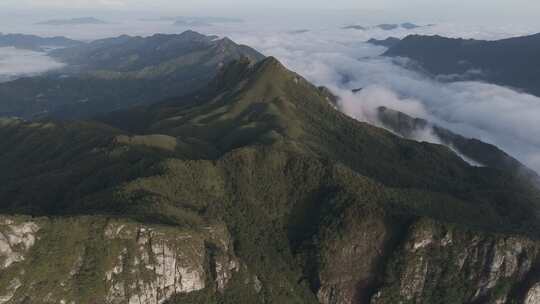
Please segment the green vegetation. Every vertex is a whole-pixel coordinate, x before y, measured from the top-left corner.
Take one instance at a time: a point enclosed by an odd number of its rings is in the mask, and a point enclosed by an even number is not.
[[[88,44],[73,44],[73,46],[53,51],[50,55],[58,60],[67,63],[66,69],[52,74],[19,79],[11,82],[0,83],[0,116],[15,116],[28,118],[51,117],[72,119],[76,118],[89,118],[96,115],[143,104],[149,104],[202,89],[213,79],[223,65],[244,57],[256,61],[265,58],[260,53],[246,46],[236,44],[228,38],[220,39],[190,31],[177,35],[155,35],[147,38],[125,36],[95,41]]]
[[[224,293],[210,287],[198,292],[178,296],[172,303],[315,303],[322,290],[334,295],[369,299],[381,285],[390,286],[399,273],[384,274],[389,264],[402,262],[402,257],[391,254],[409,235],[409,228],[422,217],[457,226],[471,234],[518,234],[538,238],[539,225],[535,214],[539,201],[539,191],[527,180],[499,169],[471,167],[446,147],[402,139],[388,132],[354,120],[335,110],[324,93],[299,76],[287,70],[276,59],[270,58],[259,63],[243,60],[234,63],[220,73],[206,89],[179,99],[110,114],[95,122],[27,122],[4,119],[0,124],[0,185],[0,207],[2,212],[56,217],[97,215],[193,230],[215,225],[225,225],[232,235],[234,252],[247,267],[237,273]],[[107,262],[97,260],[85,266],[78,293],[82,298],[94,290],[91,283],[97,280],[93,271]],[[456,284],[439,297],[464,299],[471,290]],[[104,249],[97,236],[95,247],[87,246],[89,256]],[[255,275],[260,283],[260,291],[246,285]],[[336,283],[333,279],[346,275],[349,281]]]
[[[540,92],[540,84],[538,78],[538,71],[535,67],[540,63],[536,55],[540,49],[540,33],[528,36],[516,37],[493,41],[456,38],[449,38],[438,36],[411,35],[392,45],[385,55],[407,57],[416,61],[428,72],[435,75],[467,75],[468,78],[520,89],[539,96]],[[470,73],[466,72],[479,69],[482,73]]]

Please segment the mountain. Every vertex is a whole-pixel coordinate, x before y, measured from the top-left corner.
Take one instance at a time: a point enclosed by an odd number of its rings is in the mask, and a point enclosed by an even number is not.
[[[381,40],[375,39],[373,38],[367,41],[367,43],[368,43],[379,46],[383,46],[389,48],[393,47],[401,41],[401,39],[393,37],[391,37]]]
[[[48,49],[56,47],[71,47],[78,46],[83,44],[82,42],[70,39],[63,37],[46,37],[46,38],[33,35],[15,34],[0,34],[0,47],[14,47],[19,49],[23,49],[42,52]]]
[[[417,25],[413,23],[407,22],[403,23],[400,26],[405,29],[411,30],[412,29],[420,28],[422,26]]]
[[[438,138],[446,145],[453,148],[462,155],[471,160],[481,165],[496,168],[507,171],[512,172],[517,175],[522,175],[527,179],[536,180],[540,182],[540,177],[532,170],[528,168],[517,160],[495,146],[490,144],[485,143],[477,139],[467,138],[442,127],[433,124],[423,119],[415,118],[401,112],[384,107],[378,108],[378,120],[387,128],[406,138],[414,139],[419,134],[430,132]]]
[[[535,67],[540,64],[540,60],[537,55],[540,50],[540,34],[533,35],[494,41],[471,40],[447,38],[439,36],[426,36],[412,35],[405,38],[386,52],[386,56],[398,56],[411,58],[417,62],[428,72],[435,75],[458,75],[467,74],[471,80],[480,80],[515,88],[540,96],[540,74]]]
[[[526,303],[539,295],[540,243],[538,237],[539,190],[529,180],[499,168],[470,166],[447,147],[407,140],[386,131],[355,120],[334,109],[327,89],[317,88],[270,57],[258,62],[244,58],[226,65],[206,87],[194,93],[158,103],[110,113],[92,121],[26,121],[8,118],[0,121],[0,209],[3,213],[1,247],[0,289],[10,303],[72,302],[81,303],[354,303]]]
[[[180,17],[171,18],[175,21],[175,25],[183,26],[187,26],[191,25],[200,26],[218,24],[237,23],[241,23],[244,21],[238,18],[218,17],[192,17],[182,16]]]
[[[68,67],[59,73],[19,79],[11,82],[0,84],[0,115],[33,118],[45,116],[52,116],[62,118],[83,118],[137,104],[156,102],[166,98],[183,95],[204,87],[216,74],[221,67],[231,61],[244,57],[259,60],[265,57],[249,47],[237,44],[227,38],[218,39],[213,36],[206,36],[190,31],[177,35],[156,35],[148,37],[138,37],[124,36],[96,41],[78,46],[54,50],[49,53],[53,58],[66,63]]]
[[[352,25],[348,26],[342,27],[342,29],[348,29],[363,30],[367,30],[368,28],[363,26],[357,25]]]
[[[187,31],[180,34],[158,34],[148,37],[139,37],[123,36],[95,41],[89,44],[74,48],[62,49],[51,52],[52,56],[73,66],[82,67],[84,71],[93,73],[106,78],[119,78],[132,76],[138,78],[157,78],[166,76],[182,65],[203,66],[213,66],[225,64],[226,57],[230,56],[236,59],[243,56],[253,59],[259,59],[264,58],[261,54],[247,46],[237,45],[228,38],[219,39],[215,36],[206,36],[193,31]]]
[[[387,31],[398,29],[401,26],[397,24],[380,24],[375,26],[375,28],[376,28]]]
[[[297,30],[292,30],[287,32],[287,33],[295,35],[298,34],[302,34],[310,32],[310,30],[308,29],[301,29]]]
[[[199,20],[189,20],[191,21],[185,20],[176,20],[174,23],[175,26],[190,27],[196,27],[209,26],[213,25],[211,23],[207,23]]]
[[[56,19],[48,20],[36,23],[38,25],[49,25],[53,26],[72,25],[77,25],[102,24],[106,24],[108,23],[104,21],[93,17],[82,17],[82,18],[60,19]]]
[[[384,30],[385,31],[390,31],[398,29],[402,29],[411,30],[423,27],[409,22],[404,22],[406,23],[396,24],[380,24],[375,26],[369,27],[367,27],[359,25],[353,25],[342,27],[342,29],[350,29],[363,30],[367,30],[371,28]]]

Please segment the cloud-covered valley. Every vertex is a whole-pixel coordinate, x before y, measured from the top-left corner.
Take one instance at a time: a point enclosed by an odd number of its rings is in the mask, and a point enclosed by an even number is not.
[[[365,43],[370,38],[385,38],[389,36],[402,37],[411,32],[399,30],[392,32],[378,30],[363,32],[333,30],[311,31],[299,34],[268,32],[266,34],[228,33],[240,42],[254,46],[266,54],[276,56],[290,68],[301,74],[318,85],[327,86],[341,98],[342,109],[348,114],[360,120],[378,124],[376,112],[378,107],[383,106],[399,110],[412,116],[426,119],[463,135],[497,145],[536,171],[540,171],[540,98],[497,85],[471,81],[445,82],[434,79],[404,67],[406,59],[393,59],[380,56],[386,49]],[[487,31],[472,27],[468,30],[464,27],[460,35],[458,26],[442,25],[417,30],[416,32],[428,34],[438,34],[456,37],[462,36],[495,39],[526,34],[519,31],[512,33],[512,29]],[[438,143],[437,139],[427,135],[419,139]],[[350,91],[359,88],[363,89],[355,94]]]
[[[64,65],[55,61],[42,52],[38,52],[16,49],[12,47],[0,47],[0,82],[5,81],[22,76],[29,76],[39,74],[54,69],[60,68]]]

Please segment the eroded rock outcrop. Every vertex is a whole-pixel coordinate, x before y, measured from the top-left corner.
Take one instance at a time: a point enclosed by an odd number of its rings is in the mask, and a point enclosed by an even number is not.
[[[385,246],[392,233],[384,220],[375,217],[366,219],[356,223],[349,223],[343,231],[346,231],[340,239],[330,239],[323,243],[323,247],[320,276],[321,285],[318,294],[319,302],[325,304],[336,304],[361,303],[369,299],[369,291],[377,274],[377,267],[381,260]]]
[[[515,303],[519,295],[513,291],[523,283],[527,275],[533,270],[540,253],[540,243],[526,238],[485,233],[466,230],[428,220],[421,220],[411,227],[404,242],[394,254],[387,268],[386,283],[372,299],[373,304],[390,303],[431,303],[436,300],[448,303]],[[538,294],[533,287],[524,303],[531,303]]]
[[[36,234],[40,228],[36,223],[31,221],[21,222],[17,222],[8,218],[0,218],[0,269],[4,269],[16,262],[23,261],[27,252],[29,251],[34,244],[36,239]]]
[[[536,284],[527,292],[527,293],[524,304],[540,304],[540,282]]]
[[[219,293],[225,292],[235,275],[242,272],[249,275],[245,280],[246,288],[253,288],[258,294],[263,286],[257,276],[249,274],[245,264],[235,256],[230,235],[224,225],[212,225],[197,230],[91,217],[64,218],[60,219],[3,217],[0,221],[0,304],[33,303],[60,303],[161,304],[175,296],[203,290]],[[351,212],[340,224],[341,238],[335,238],[321,230],[317,296],[320,303],[331,304],[369,303],[376,304],[403,303],[432,303],[436,300],[446,303],[461,303],[540,304],[540,282],[536,282],[540,256],[540,243],[524,237],[501,235],[469,230],[431,220],[419,220],[408,226],[399,226],[384,217]]]
[[[0,303],[66,303],[161,304],[177,294],[184,294],[209,288],[217,292],[225,290],[229,282],[240,269],[241,262],[235,257],[227,229],[221,225],[215,225],[196,230],[156,225],[146,225],[125,221],[114,221],[93,217],[77,217],[79,218],[49,219],[43,218],[31,220],[3,218],[0,223],[0,257],[3,262],[2,276],[0,276]]]

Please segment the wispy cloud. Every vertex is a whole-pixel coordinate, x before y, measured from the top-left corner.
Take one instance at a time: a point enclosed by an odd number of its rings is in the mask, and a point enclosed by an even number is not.
[[[55,61],[43,53],[16,49],[12,47],[2,47],[0,50],[0,81],[5,81],[21,76],[27,76],[39,74],[54,69],[62,68],[63,64]]]

